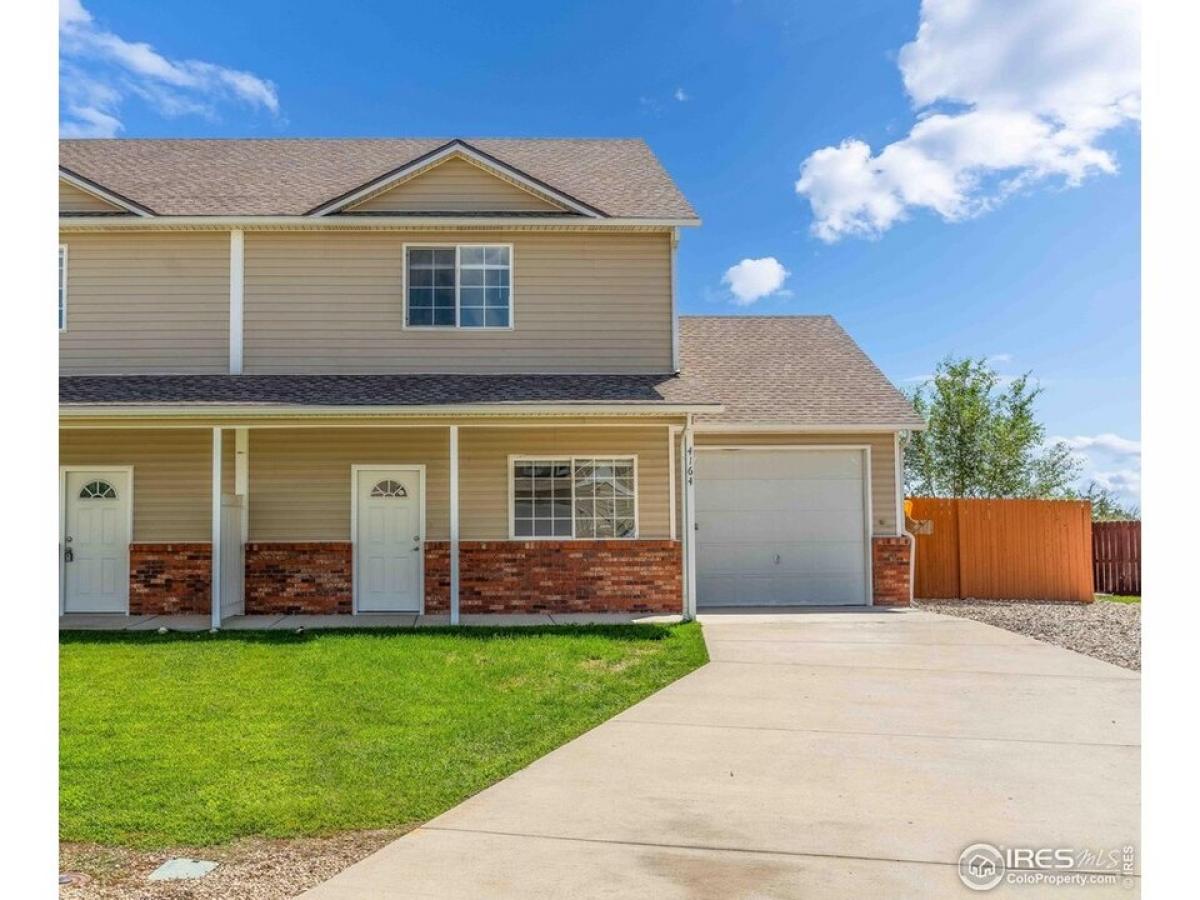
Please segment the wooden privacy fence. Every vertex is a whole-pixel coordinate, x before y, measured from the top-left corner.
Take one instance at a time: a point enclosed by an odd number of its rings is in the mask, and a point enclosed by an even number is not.
[[[1087,501],[932,498],[912,498],[911,526],[917,540],[915,594],[919,598],[962,598],[1091,601],[1093,596],[1091,507]]]
[[[1093,558],[1095,590],[1102,593],[1140,595],[1141,531],[1141,521],[1112,521],[1093,523]]]

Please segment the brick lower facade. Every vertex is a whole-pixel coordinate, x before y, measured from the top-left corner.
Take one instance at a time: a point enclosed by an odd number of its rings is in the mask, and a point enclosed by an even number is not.
[[[211,547],[209,543],[131,543],[129,549],[130,568],[129,579],[129,612],[133,615],[163,615],[206,614],[210,613]]]
[[[462,613],[586,612],[639,612],[678,613],[682,611],[682,570],[681,543],[668,540],[543,540],[535,541],[460,541],[460,609]],[[425,556],[426,612],[447,612],[449,599],[449,554],[447,542],[428,542]]]
[[[872,538],[872,556],[874,604],[878,606],[908,606],[910,602],[910,570],[911,548],[909,538],[902,536],[887,536]]]
[[[353,549],[351,542],[277,543],[247,543],[245,550],[245,614],[350,614],[352,610]]]
[[[681,542],[666,540],[543,540],[535,541],[464,541],[460,543],[460,608],[462,613],[598,612],[679,613],[682,609]],[[246,544],[245,614],[350,614],[353,606],[353,547],[349,542],[281,543]],[[136,615],[209,613],[211,552],[209,544],[134,544],[130,546],[130,612]],[[874,605],[908,606],[911,545],[907,537],[873,537],[872,543]],[[424,557],[425,611],[431,614],[449,611],[449,543],[444,541],[426,541]]]

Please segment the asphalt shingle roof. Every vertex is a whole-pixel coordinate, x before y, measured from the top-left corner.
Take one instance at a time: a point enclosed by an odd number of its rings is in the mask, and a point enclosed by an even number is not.
[[[185,404],[189,403],[318,406],[412,406],[508,403],[567,403],[634,404],[710,403],[701,386],[684,377],[671,375],[648,375],[380,374],[324,375],[315,374],[275,374],[267,375],[147,375],[61,376],[59,382],[60,404]]]
[[[249,215],[302,215],[450,142],[445,138],[389,138],[385,139],[93,139],[60,141],[60,166],[161,215],[194,216]],[[637,139],[547,139],[465,138],[470,146],[612,217],[651,218],[694,218],[696,214],[644,141]]]
[[[185,375],[61,376],[60,403],[78,405],[211,403],[313,406],[411,406],[504,403],[682,404],[722,404],[725,412],[697,414],[701,423],[778,425],[808,428],[860,426],[919,427],[924,424],[905,397],[887,379],[831,316],[685,316],[680,319],[682,372],[678,375],[353,374],[341,375]]]
[[[831,316],[685,316],[680,319],[682,373],[693,383],[703,383],[713,398],[725,405],[723,413],[698,415],[696,421],[705,423],[816,426],[886,426],[921,427],[924,423],[909,403]]]

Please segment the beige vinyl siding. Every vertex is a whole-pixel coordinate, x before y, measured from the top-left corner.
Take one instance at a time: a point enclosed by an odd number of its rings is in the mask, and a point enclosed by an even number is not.
[[[720,445],[724,446],[803,445],[866,445],[870,446],[872,525],[872,535],[896,535],[896,494],[894,434],[863,434],[832,433],[828,434],[721,433],[703,432],[696,435],[695,442],[697,447]]]
[[[448,431],[444,428],[324,428],[315,429],[263,429],[250,431],[250,539],[257,541],[346,541],[350,539],[351,465],[425,465],[426,477],[426,537],[431,540],[449,539]],[[472,428],[464,425],[460,430],[460,536],[465,540],[504,540],[509,538],[509,495],[508,462],[509,455],[632,455],[638,458],[638,508],[640,537],[669,538],[668,454],[665,424],[644,427],[596,428]]]
[[[59,180],[59,213],[102,213],[127,212],[123,208],[104,200],[65,181]]]
[[[229,237],[227,233],[125,233],[68,233],[60,236],[60,242],[68,246],[68,304],[66,330],[59,336],[60,372],[66,374],[203,373],[228,372],[229,306]]]
[[[249,437],[249,499],[250,541],[349,541],[351,537],[351,465],[425,465],[426,535],[429,540],[449,539],[448,432],[445,428],[335,428],[327,429],[251,429]]]
[[[181,429],[167,430],[139,429],[102,431],[66,429],[60,431],[59,453],[61,465],[116,465],[133,467],[133,541],[138,542],[208,542],[211,538],[211,465],[212,431],[205,429]],[[232,469],[232,452],[227,452],[224,456]]]
[[[671,365],[671,291],[669,234],[665,233],[609,234],[542,232],[399,233],[395,232],[282,232],[246,234],[245,311],[245,372],[327,372],[668,372]],[[449,329],[404,329],[403,266],[405,243],[509,243],[513,245],[513,328],[505,330]]]
[[[464,429],[460,434],[460,477],[461,537],[465,540],[505,539],[509,537],[509,483],[508,462],[510,455],[529,456],[637,456],[637,497],[639,537],[663,539],[670,537],[667,436],[666,426],[643,428],[599,429],[595,428],[531,429]]]
[[[451,158],[403,182],[349,208],[356,212],[403,212],[426,211],[452,212],[469,211],[499,212],[526,211],[561,212],[564,208],[460,158]]]

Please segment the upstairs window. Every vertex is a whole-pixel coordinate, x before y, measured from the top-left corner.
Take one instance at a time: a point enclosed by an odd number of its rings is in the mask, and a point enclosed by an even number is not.
[[[510,245],[485,245],[463,244],[440,246],[416,245],[406,247],[406,325],[415,328],[510,328],[512,320],[511,273],[512,251]]]
[[[67,283],[67,247],[59,244],[58,253],[58,326],[60,331],[64,331],[66,327]]]

